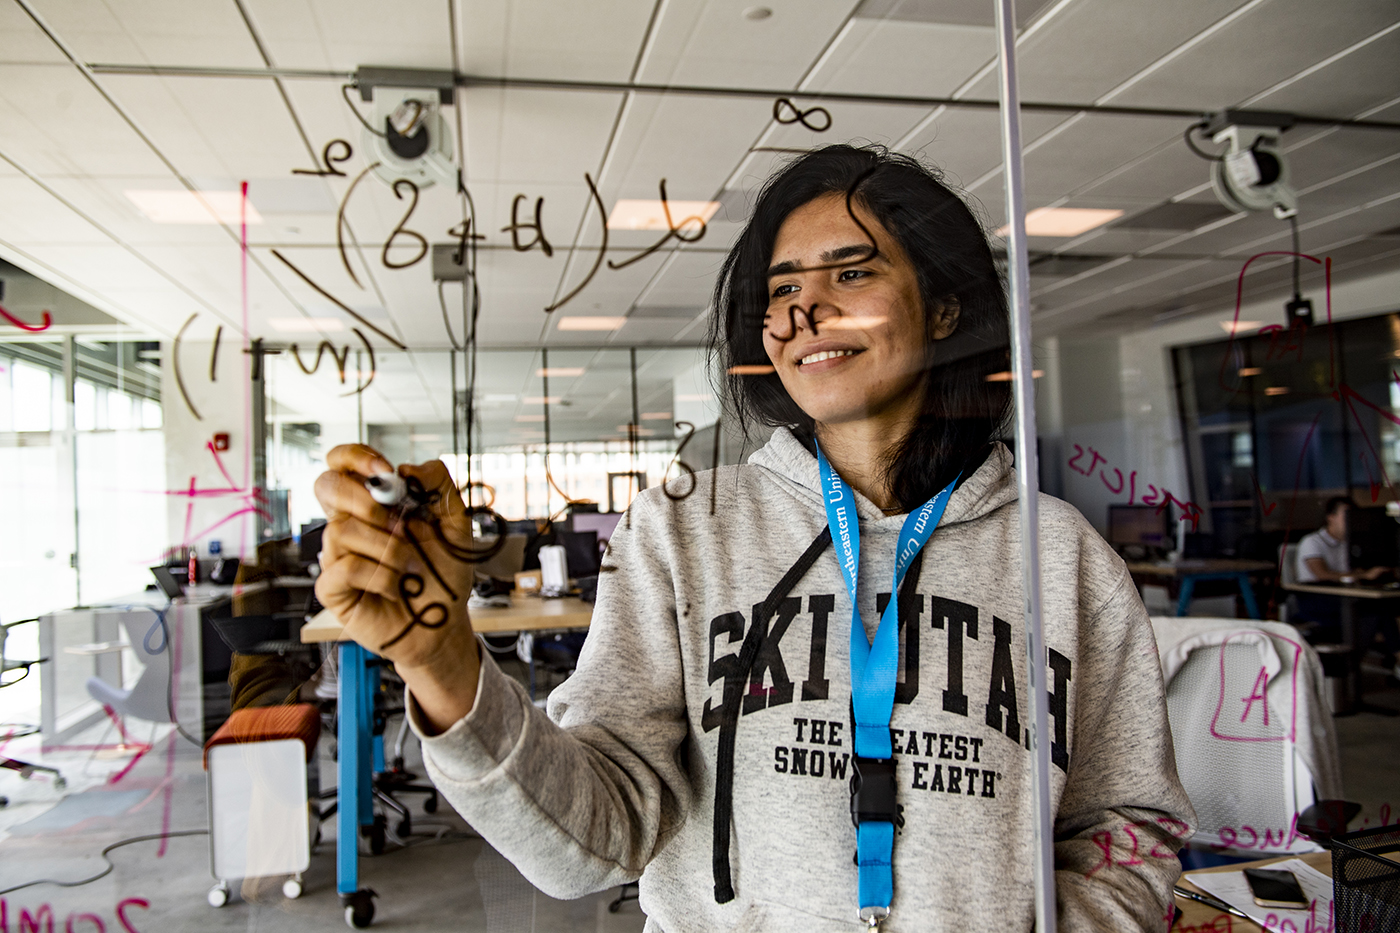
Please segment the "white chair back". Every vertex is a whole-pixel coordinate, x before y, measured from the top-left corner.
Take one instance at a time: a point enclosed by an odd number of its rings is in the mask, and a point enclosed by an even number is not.
[[[1198,816],[1198,829],[1192,844],[1248,855],[1318,851],[1320,847],[1296,833],[1297,814],[1340,783],[1332,721],[1313,684],[1321,670],[1311,647],[1279,623],[1242,624],[1239,620],[1189,620],[1154,618],[1158,642],[1171,674],[1165,690],[1179,776]],[[1313,736],[1320,729],[1326,737]]]
[[[88,692],[97,702],[110,707],[123,716],[154,722],[171,722],[171,654],[173,649],[168,643],[169,628],[161,626],[153,612],[141,610],[123,613],[121,619],[130,647],[144,667],[135,682],[129,689],[118,688],[97,677],[90,677],[86,684]]]

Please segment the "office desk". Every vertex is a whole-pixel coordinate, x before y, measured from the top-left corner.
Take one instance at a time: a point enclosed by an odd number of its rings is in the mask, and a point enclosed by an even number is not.
[[[1383,586],[1356,584],[1351,585],[1306,583],[1283,584],[1283,589],[1290,592],[1330,596],[1339,598],[1343,642],[1352,646],[1348,667],[1347,687],[1348,699],[1354,701],[1356,709],[1380,713],[1384,715],[1395,715],[1394,711],[1385,707],[1367,706],[1361,697],[1360,665],[1364,652],[1363,647],[1357,644],[1355,610],[1358,600],[1374,601],[1400,600],[1400,588],[1387,588]]]
[[[1231,916],[1212,907],[1177,896],[1175,900],[1183,915],[1175,929],[1222,930],[1229,930],[1235,933],[1263,933],[1263,928],[1255,922]],[[1266,867],[1281,861],[1298,858],[1327,876],[1331,877],[1332,865],[1330,852],[1283,856],[1201,870],[1190,874],[1197,874],[1240,871],[1246,868]],[[1183,875],[1178,885],[1189,890],[1203,891],[1190,882],[1190,875]],[[1218,924],[1212,924],[1212,920],[1224,917]]]
[[[372,789],[373,773],[385,770],[382,736],[373,736],[373,698],[378,689],[380,668],[374,655],[354,641],[343,641],[343,626],[331,611],[323,611],[301,629],[300,638],[305,643],[336,642],[339,654],[338,707],[342,714],[338,716],[337,809],[337,890],[349,920],[353,914],[365,921],[354,926],[367,926],[374,913],[369,891],[358,886],[358,837],[362,827],[373,827]],[[550,599],[514,598],[510,607],[469,610],[473,628],[479,633],[515,632],[588,627],[593,607],[576,598]]]
[[[1140,561],[1128,562],[1127,569],[1139,585],[1148,580],[1174,580],[1180,582],[1180,587],[1176,616],[1187,616],[1196,581],[1229,579],[1236,582],[1250,618],[1257,619],[1262,618],[1249,575],[1276,569],[1274,564],[1266,561],[1237,559],[1185,559],[1173,563]]]

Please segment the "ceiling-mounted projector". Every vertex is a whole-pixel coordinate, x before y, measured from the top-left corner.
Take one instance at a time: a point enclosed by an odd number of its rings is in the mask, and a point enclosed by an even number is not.
[[[422,188],[438,183],[455,186],[457,175],[451,134],[440,107],[454,102],[454,81],[450,72],[362,67],[356,72],[356,83],[363,101],[373,101],[372,113],[362,134],[363,148],[378,164],[373,170],[375,175],[391,186],[398,180],[407,179]]]
[[[362,145],[379,164],[372,170],[375,175],[391,186],[400,179],[408,179],[422,189],[439,182],[445,185],[455,185],[456,174],[451,137],[447,123],[439,111],[436,91],[379,88],[374,91],[374,108],[370,123],[374,131],[366,127],[362,132]]]
[[[1226,206],[1241,213],[1272,210],[1277,219],[1286,219],[1297,214],[1297,195],[1290,185],[1288,166],[1280,150],[1280,136],[1293,122],[1293,116],[1286,114],[1238,111],[1225,111],[1210,120],[1203,128],[1215,144],[1227,144],[1227,150],[1212,163],[1211,178],[1216,197]]]

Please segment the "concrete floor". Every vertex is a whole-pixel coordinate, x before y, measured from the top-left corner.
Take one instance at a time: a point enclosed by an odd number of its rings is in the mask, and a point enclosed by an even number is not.
[[[335,887],[335,819],[326,820],[299,899],[287,900],[280,889],[285,876],[242,883],[227,906],[216,910],[205,901],[211,886],[206,784],[200,749],[165,726],[147,752],[123,775],[132,757],[77,751],[41,756],[62,769],[70,785],[61,791],[42,773],[25,782],[12,772],[0,771],[0,790],[12,803],[0,812],[0,891],[36,879],[74,881],[96,875],[107,866],[99,853],[114,842],[143,835],[196,830],[202,834],[133,843],[111,852],[112,872],[88,884],[66,888],[47,882],[5,895],[0,913],[14,929],[25,929],[25,911],[49,931],[41,911],[53,914],[53,930],[92,931],[326,931],[347,929]],[[403,797],[413,813],[413,834],[405,847],[390,843],[383,855],[371,856],[361,842],[360,885],[378,891],[373,929],[411,931],[465,930],[499,933],[638,933],[646,922],[634,898],[613,914],[607,908],[618,889],[574,901],[558,901],[537,891],[501,855],[474,835],[444,800],[432,816],[423,812],[421,793]],[[27,836],[19,823],[48,811],[67,794],[79,793],[113,815],[95,815],[67,827]],[[331,744],[324,732],[317,752],[324,788],[336,786]],[[38,761],[37,736],[7,743],[4,754],[25,760]],[[116,737],[108,726],[72,740],[71,745],[111,743]],[[422,775],[417,743],[410,737],[405,749],[408,768]],[[137,726],[132,738],[147,739],[149,732]],[[397,717],[386,734],[397,735]]]
[[[283,898],[280,878],[244,884],[229,905],[217,910],[205,902],[211,879],[207,834],[139,842],[111,852],[112,872],[90,884],[65,888],[47,882],[8,894],[0,911],[16,929],[25,929],[25,911],[46,930],[41,911],[51,911],[54,930],[289,931],[346,930],[335,889],[334,820],[329,820],[305,878],[305,892],[297,901]],[[410,931],[462,930],[489,933],[638,933],[646,922],[634,900],[624,904],[616,915],[606,909],[615,891],[574,901],[557,901],[538,892],[500,855],[473,835],[445,802],[432,817],[422,813],[421,795],[411,795],[415,834],[408,845],[360,859],[361,884],[379,892],[373,928]],[[0,890],[35,879],[75,881],[101,872],[107,865],[98,853],[107,845],[142,834],[203,829],[208,825],[205,782],[200,750],[177,734],[157,732],[154,747],[114,783],[108,779],[130,763],[130,757],[101,758],[84,751],[55,756],[70,781],[69,793],[81,790],[111,802],[111,815],[91,816],[69,827],[27,836],[11,832],[0,839]],[[1337,720],[1347,797],[1365,806],[1353,828],[1400,820],[1400,718],[1363,713]],[[64,795],[42,774],[24,782],[11,772],[0,772],[0,791],[14,802],[0,813],[0,833],[49,808]],[[1400,689],[1373,668],[1366,677],[1368,702],[1400,710]],[[335,786],[328,741],[323,737],[319,751],[324,787]],[[33,748],[36,738],[11,742],[4,752],[22,759]],[[408,741],[408,768],[418,770],[416,741]]]

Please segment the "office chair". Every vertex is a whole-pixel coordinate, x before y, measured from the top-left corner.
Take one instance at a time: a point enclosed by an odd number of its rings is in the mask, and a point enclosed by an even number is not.
[[[127,636],[129,646],[144,667],[135,684],[127,690],[96,677],[89,677],[86,683],[87,692],[95,700],[116,715],[140,719],[154,723],[168,723],[173,721],[169,692],[171,687],[171,656],[167,629],[145,612],[125,612],[120,619]]]
[[[46,657],[35,660],[13,660],[6,655],[5,646],[9,630],[19,625],[39,621],[36,619],[26,619],[18,622],[0,625],[0,688],[12,686],[28,676],[33,665],[47,662]],[[0,756],[0,769],[16,771],[26,781],[35,772],[51,773],[54,777],[54,786],[59,789],[66,787],[66,781],[57,769],[3,756]],[[39,731],[37,727],[25,724],[14,731],[7,733],[2,737],[6,740],[31,735]],[[0,807],[8,806],[8,799],[0,795]],[[10,672],[21,671],[18,676],[10,677]]]
[[[1341,795],[1340,767],[1333,722],[1325,700],[1322,667],[1315,652],[1291,627],[1280,623],[1154,617],[1153,624],[1167,677],[1166,697],[1179,775],[1199,819],[1198,831],[1181,857],[1188,869],[1267,855],[1319,851],[1319,846],[1298,830],[1297,818],[1317,801]]]

